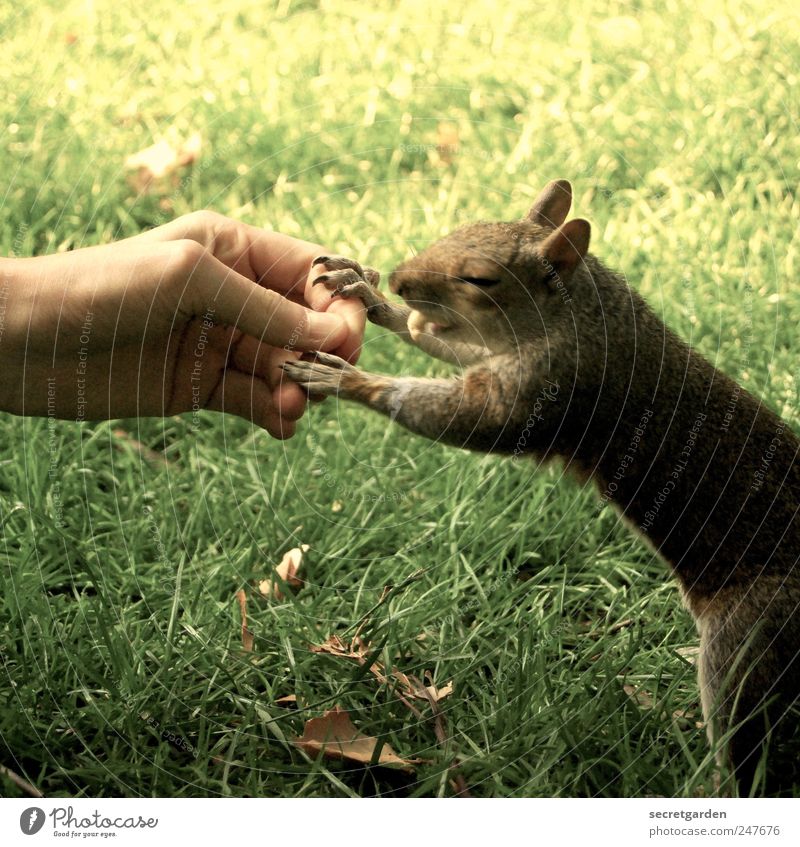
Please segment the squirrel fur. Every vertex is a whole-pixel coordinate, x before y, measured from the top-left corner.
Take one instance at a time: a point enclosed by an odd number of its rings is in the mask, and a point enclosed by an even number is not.
[[[391,275],[390,287],[407,305],[391,303],[377,291],[377,274],[341,257],[320,257],[326,272],[316,280],[340,296],[361,298],[371,320],[432,355],[465,367],[460,377],[449,379],[395,377],[364,372],[327,353],[285,365],[288,375],[316,395],[334,395],[363,404],[417,434],[467,449],[515,456],[558,457],[583,480],[592,480],[632,528],[644,536],[670,567],[700,634],[698,673],[705,722],[719,758],[731,767],[740,793],[781,792],[798,783],[798,726],[795,712],[800,696],[800,459],[800,441],[781,418],[672,332],[624,280],[589,253],[590,225],[582,219],[567,220],[573,193],[567,180],[549,183],[523,221],[465,225],[399,266]]]

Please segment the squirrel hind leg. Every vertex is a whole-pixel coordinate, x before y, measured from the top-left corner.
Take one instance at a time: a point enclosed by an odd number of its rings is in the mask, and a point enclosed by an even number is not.
[[[731,772],[740,796],[749,796],[763,753],[763,742],[765,738],[763,727],[752,714],[754,704],[748,694],[752,687],[747,678],[738,671],[735,648],[730,648],[722,627],[718,628],[707,625],[701,629],[701,642],[698,671],[702,710],[708,737],[719,766]],[[739,717],[743,715],[752,715],[743,722]]]
[[[701,644],[698,672],[703,713],[712,746],[716,746],[718,763],[731,769],[740,797],[753,793],[773,796],[800,785],[800,728],[796,717],[800,708],[800,658],[795,653],[800,640],[797,636],[798,619],[773,600],[757,604],[756,597],[738,598],[728,611],[699,620]]]

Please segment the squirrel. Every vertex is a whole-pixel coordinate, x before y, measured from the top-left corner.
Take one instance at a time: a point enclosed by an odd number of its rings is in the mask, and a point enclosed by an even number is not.
[[[567,220],[573,196],[569,181],[551,181],[522,221],[477,223],[463,226],[398,266],[391,274],[390,287],[407,305],[390,302],[377,289],[377,273],[343,257],[318,257],[323,273],[316,280],[336,296],[362,299],[369,319],[431,355],[466,368],[458,378],[432,379],[387,376],[365,372],[331,354],[322,353],[283,365],[287,375],[313,395],[337,395],[380,412],[416,434],[471,450],[546,460],[557,457],[583,481],[591,481],[669,565],[699,632],[698,676],[704,720],[719,763],[727,764],[740,794],[781,792],[799,783],[797,707],[800,703],[800,520],[800,441],[780,417],[671,331],[625,280],[588,251],[591,225],[583,219]]]

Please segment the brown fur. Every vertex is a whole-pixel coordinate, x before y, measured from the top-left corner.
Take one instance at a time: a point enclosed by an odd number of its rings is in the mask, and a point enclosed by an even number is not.
[[[659,551],[677,578],[700,635],[699,677],[706,724],[734,769],[741,792],[750,792],[764,744],[771,744],[765,791],[777,792],[797,780],[796,720],[785,713],[800,697],[800,576],[795,564],[800,553],[800,440],[776,414],[671,332],[627,283],[587,252],[590,228],[584,220],[564,223],[572,194],[568,182],[550,183],[525,220],[513,223],[479,223],[456,231],[401,265],[392,275],[390,286],[411,308],[395,307],[375,292],[352,292],[366,302],[371,318],[442,358],[480,360],[453,381],[377,377],[328,358],[318,363],[302,363],[288,373],[317,393],[337,393],[385,413],[413,432],[465,448],[487,452],[562,458],[575,472],[596,482],[599,490]],[[404,326],[413,308],[426,329],[412,338]]]

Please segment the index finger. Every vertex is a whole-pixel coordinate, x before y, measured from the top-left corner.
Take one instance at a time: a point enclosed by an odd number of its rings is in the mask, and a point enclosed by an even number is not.
[[[321,245],[250,225],[244,225],[250,241],[249,259],[257,281],[266,286],[285,295],[304,296],[308,272],[314,258],[325,252]],[[308,302],[315,309],[314,303]]]
[[[319,245],[274,232],[264,230],[247,225],[251,246],[249,258],[258,283],[279,292],[294,302],[306,302],[314,311],[334,314],[340,317],[347,328],[347,333],[343,341],[332,351],[354,365],[360,354],[366,322],[366,309],[359,300],[332,299],[329,291],[322,286],[313,286],[313,280],[326,271],[324,263],[311,264],[319,257],[325,255],[325,249]]]
[[[324,252],[322,246],[277,232],[241,222],[207,210],[184,215],[167,223],[127,239],[132,242],[162,242],[187,239],[194,240],[206,248],[222,263],[266,287],[297,300],[303,293],[308,270],[314,257]]]

